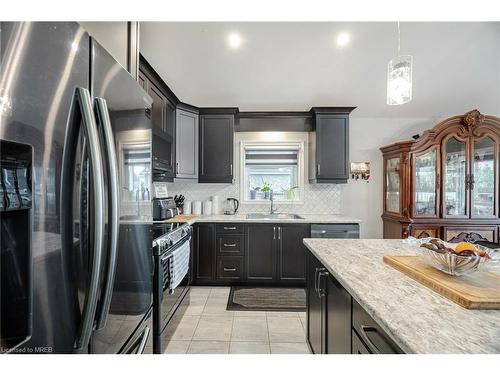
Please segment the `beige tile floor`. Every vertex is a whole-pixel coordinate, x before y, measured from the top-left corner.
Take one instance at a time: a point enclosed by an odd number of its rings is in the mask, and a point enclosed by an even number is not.
[[[170,324],[164,337],[165,353],[180,354],[291,354],[309,354],[309,350],[305,340],[305,313],[291,312],[263,312],[227,311],[226,309],[230,288],[224,287],[192,287],[184,303],[185,314]]]

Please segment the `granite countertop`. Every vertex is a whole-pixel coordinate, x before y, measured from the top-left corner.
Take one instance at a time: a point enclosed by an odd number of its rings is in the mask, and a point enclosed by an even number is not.
[[[304,239],[304,243],[329,271],[364,308],[398,345],[407,353],[500,353],[500,310],[468,310],[452,302],[396,270],[383,263],[383,255],[416,255],[416,249],[400,240],[386,240],[372,239],[360,240]],[[475,278],[480,276],[476,274],[467,277]]]
[[[281,218],[265,219],[248,219],[246,214],[237,214],[235,215],[203,215],[192,217],[194,215],[186,215],[191,218],[186,222],[191,225],[197,222],[241,222],[264,223],[275,223],[277,222],[288,223],[361,223],[361,220],[343,215],[323,214],[298,214],[304,219],[285,219]],[[180,216],[176,217],[176,221],[183,217],[181,214]],[[170,220],[165,221],[169,222]]]

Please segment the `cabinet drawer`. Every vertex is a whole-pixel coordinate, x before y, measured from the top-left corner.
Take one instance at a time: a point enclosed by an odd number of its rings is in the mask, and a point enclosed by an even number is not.
[[[244,252],[244,236],[240,235],[217,235],[217,255],[223,255],[243,256]]]
[[[244,232],[244,224],[242,223],[226,223],[222,224],[216,224],[216,232],[222,234],[243,234]]]
[[[352,322],[353,328],[370,352],[374,354],[393,354],[402,353],[401,349],[393,342],[383,330],[364,309],[360,306],[358,302],[353,299]],[[353,339],[354,341],[354,334]]]
[[[351,354],[372,354],[372,353],[366,346],[361,339],[360,339],[355,330],[352,330],[351,335],[352,335],[352,339]]]
[[[217,275],[218,279],[228,279],[237,280],[243,278],[243,257],[223,256],[225,257],[218,257],[218,271]]]

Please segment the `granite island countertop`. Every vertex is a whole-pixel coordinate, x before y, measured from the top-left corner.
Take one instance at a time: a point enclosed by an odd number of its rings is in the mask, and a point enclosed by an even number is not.
[[[500,353],[500,310],[468,310],[450,301],[398,271],[383,263],[383,255],[413,255],[417,253],[416,249],[400,240],[374,239],[348,240],[338,239],[304,239],[304,243],[328,270],[406,353],[428,353],[432,354],[453,353]]]

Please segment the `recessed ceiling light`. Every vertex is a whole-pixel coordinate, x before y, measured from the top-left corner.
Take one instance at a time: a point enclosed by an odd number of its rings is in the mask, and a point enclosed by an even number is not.
[[[232,33],[228,35],[227,41],[230,47],[234,49],[236,49],[240,47],[242,43],[242,39],[240,35],[237,33]]]
[[[339,47],[343,47],[349,43],[350,39],[350,34],[346,32],[341,32],[337,37],[336,42]]]

